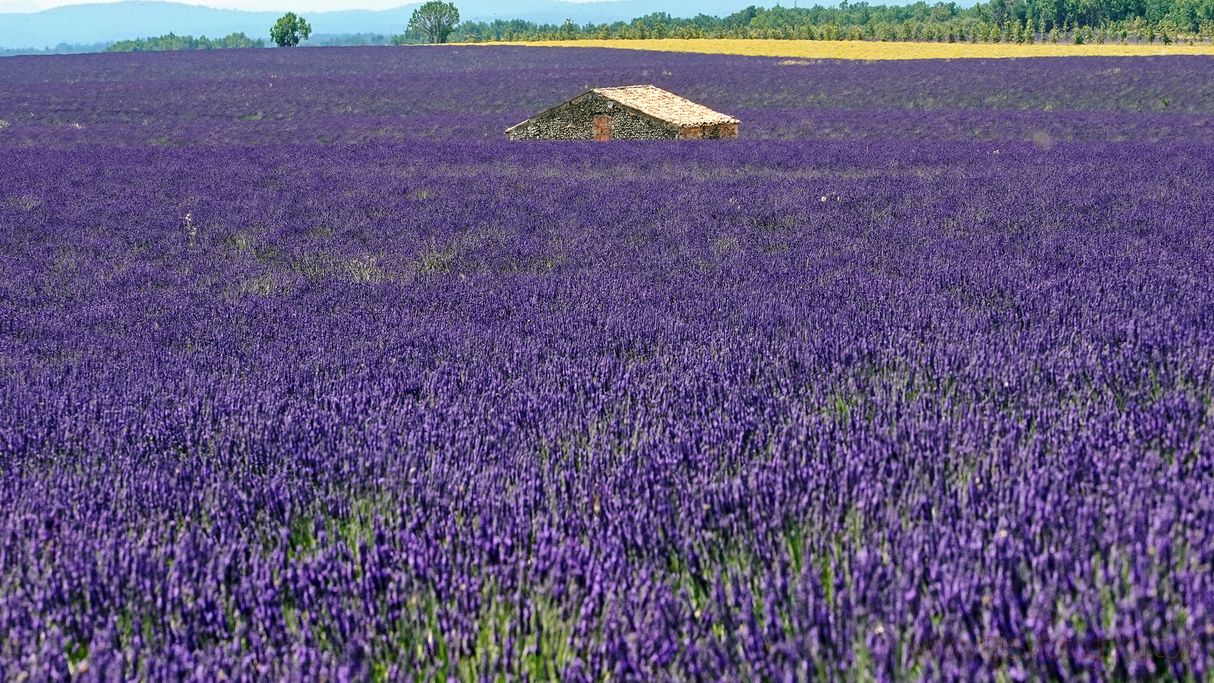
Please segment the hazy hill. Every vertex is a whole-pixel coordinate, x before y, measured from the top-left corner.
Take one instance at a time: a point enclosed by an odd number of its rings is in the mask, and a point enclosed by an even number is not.
[[[44,47],[64,43],[94,43],[173,33],[215,37],[241,31],[255,38],[267,38],[269,28],[282,12],[252,12],[204,7],[171,2],[126,2],[74,5],[31,13],[0,13],[0,48]],[[775,3],[751,0],[699,0],[693,3],[683,0],[604,0],[596,2],[569,2],[565,0],[526,0],[522,2],[505,3],[498,0],[455,0],[463,19],[483,20],[519,18],[539,22],[559,23],[569,18],[578,23],[626,20],[653,12],[668,12],[675,16],[693,16],[698,13],[725,15],[749,5],[769,5]],[[418,2],[394,9],[378,11],[359,10],[303,13],[317,34],[382,33],[401,32]],[[288,8],[289,0],[284,0],[284,11]]]

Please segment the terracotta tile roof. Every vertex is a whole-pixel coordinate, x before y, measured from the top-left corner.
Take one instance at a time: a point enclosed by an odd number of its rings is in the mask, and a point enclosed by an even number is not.
[[[739,123],[737,119],[708,108],[651,85],[634,85],[617,87],[595,88],[593,92],[654,117],[681,126],[691,126]]]

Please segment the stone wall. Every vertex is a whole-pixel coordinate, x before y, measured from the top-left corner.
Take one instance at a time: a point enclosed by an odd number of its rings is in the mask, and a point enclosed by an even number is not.
[[[594,118],[601,115],[611,117],[611,138],[618,140],[641,140],[674,139],[680,136],[675,127],[625,108],[613,101],[594,93],[587,93],[570,102],[543,113],[508,133],[511,140],[593,140]]]
[[[679,137],[683,139],[733,139],[738,137],[738,124],[734,123],[687,127],[680,130]]]

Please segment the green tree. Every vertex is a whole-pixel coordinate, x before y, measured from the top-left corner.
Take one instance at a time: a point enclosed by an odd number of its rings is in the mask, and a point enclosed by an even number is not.
[[[459,11],[453,3],[445,2],[438,0],[430,0],[419,7],[413,12],[408,25],[408,31],[422,34],[428,43],[445,43],[459,21]]]
[[[270,32],[270,37],[278,47],[293,47],[298,45],[302,40],[306,40],[311,35],[311,28],[307,21],[292,12],[288,12],[277,20]]]

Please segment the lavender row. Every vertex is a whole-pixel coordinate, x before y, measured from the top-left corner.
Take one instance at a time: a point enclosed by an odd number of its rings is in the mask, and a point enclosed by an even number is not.
[[[1214,147],[1200,143],[776,142],[662,146],[430,141],[353,146],[135,147],[23,150],[0,165],[0,583],[0,678],[332,678],[724,679],[1145,677],[1206,678],[1214,671],[1214,429],[1214,242],[1212,238]]]
[[[591,49],[445,46],[430,48],[336,48],[313,51],[241,51],[6,58],[0,70],[0,147],[70,147],[78,144],[187,146],[201,144],[363,143],[428,139],[500,139],[505,128],[594,86],[650,82],[743,119],[744,137],[791,139],[1029,140],[1037,132],[1061,140],[1209,141],[1214,120],[1214,86],[1211,57],[1103,58],[878,62],[818,61]]]

